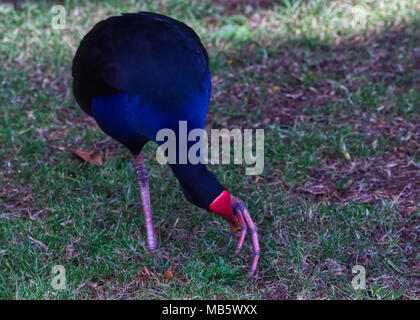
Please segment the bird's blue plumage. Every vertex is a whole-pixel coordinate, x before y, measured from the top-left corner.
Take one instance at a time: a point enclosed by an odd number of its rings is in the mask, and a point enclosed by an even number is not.
[[[151,102],[144,100],[139,94],[125,93],[117,93],[102,97],[98,97],[92,98],[91,107],[92,114],[95,119],[102,130],[115,139],[121,142],[130,148],[137,148],[139,143],[146,142],[146,138],[156,142],[156,136],[158,131],[165,128],[173,130],[178,135],[178,131],[179,121],[187,121],[188,125],[188,131],[198,128],[202,129],[204,128],[211,88],[211,79],[210,72],[208,69],[206,78],[202,85],[202,90],[193,94],[181,105],[175,105],[170,109],[163,109]],[[182,77],[180,76],[179,82],[182,82]]]

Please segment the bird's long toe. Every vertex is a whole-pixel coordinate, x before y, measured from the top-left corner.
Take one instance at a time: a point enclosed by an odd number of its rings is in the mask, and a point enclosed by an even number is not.
[[[247,226],[245,222],[242,214],[239,209],[238,211],[237,209],[237,216],[239,220],[241,227],[241,229],[238,242],[237,247],[234,253],[235,255],[239,253],[241,251],[247,232]]]
[[[254,254],[253,259],[249,273],[250,276],[254,275],[255,271],[256,271],[260,255],[260,248],[258,238],[257,228],[254,223],[248,212],[245,207],[245,209],[243,213],[245,221],[248,227],[249,232],[251,236],[253,247],[253,252]]]

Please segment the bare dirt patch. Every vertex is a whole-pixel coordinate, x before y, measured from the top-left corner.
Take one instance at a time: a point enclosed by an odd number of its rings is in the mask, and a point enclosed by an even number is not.
[[[8,177],[3,176],[1,180],[0,193],[0,198],[3,202],[3,206],[1,210],[0,217],[6,219],[12,219],[23,216],[27,216],[34,221],[43,212],[38,210],[34,210],[33,206],[34,202],[34,198],[31,191],[27,186],[23,185],[18,186],[12,183]]]
[[[312,195],[320,201],[331,203],[347,204],[353,202],[370,204],[375,203],[382,199],[389,201],[394,204],[398,204],[403,208],[406,213],[412,213],[417,209],[418,191],[420,188],[420,171],[418,165],[402,154],[398,153],[362,160],[349,161],[342,159],[327,162],[318,168],[310,170],[307,177],[308,182],[303,185],[296,188],[296,191]]]

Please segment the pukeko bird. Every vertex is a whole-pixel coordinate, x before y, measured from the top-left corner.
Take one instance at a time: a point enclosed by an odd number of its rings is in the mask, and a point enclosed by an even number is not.
[[[96,24],[83,38],[73,60],[72,72],[74,96],[81,108],[95,119],[99,127],[107,134],[128,148],[135,157],[137,178],[140,191],[146,226],[148,248],[150,252],[157,250],[158,244],[153,225],[149,189],[149,181],[144,157],[141,152],[144,145],[149,141],[158,142],[156,136],[159,129],[168,128],[178,133],[180,121],[187,121],[188,131],[198,128],[204,129],[211,89],[211,80],[208,55],[197,34],[184,23],[163,15],[147,12],[140,12],[113,16]],[[239,253],[247,233],[251,235],[254,254],[249,274],[253,275],[257,267],[260,251],[256,227],[247,210],[243,201],[229,193],[203,163],[193,164],[188,159],[187,163],[169,164],[188,201],[199,207],[203,208],[221,216],[229,222],[232,231],[239,239],[235,253]]]

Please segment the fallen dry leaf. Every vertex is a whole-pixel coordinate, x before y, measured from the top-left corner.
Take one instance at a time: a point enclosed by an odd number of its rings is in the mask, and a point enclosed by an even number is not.
[[[104,161],[102,155],[99,153],[95,151],[72,150],[69,151],[80,159],[95,165],[103,165]]]
[[[165,270],[164,277],[165,279],[169,280],[173,278],[174,276],[171,270],[169,268],[166,272]]]

